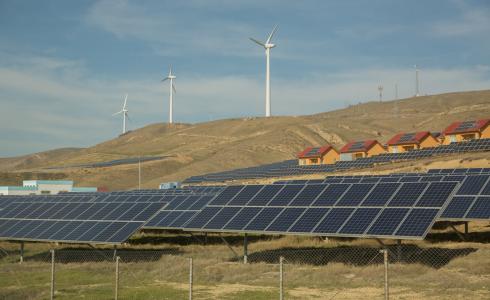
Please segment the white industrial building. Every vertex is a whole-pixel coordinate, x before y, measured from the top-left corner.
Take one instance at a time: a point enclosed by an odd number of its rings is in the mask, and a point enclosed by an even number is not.
[[[65,192],[96,192],[98,188],[92,187],[74,187],[74,182],[67,180],[23,180],[23,186],[0,186],[0,195],[32,195],[53,194],[57,194]]]

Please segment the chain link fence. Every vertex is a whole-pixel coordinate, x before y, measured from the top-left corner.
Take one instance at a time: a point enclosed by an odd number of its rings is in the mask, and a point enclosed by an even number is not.
[[[131,243],[117,248],[98,246],[73,246],[38,243],[26,243],[21,257],[21,243],[0,242],[0,299],[226,299],[360,299],[383,299],[387,297],[394,299],[430,298],[439,299],[490,299],[490,249],[488,232],[482,232],[462,242],[454,240],[451,234],[430,235],[426,241],[381,241],[361,239],[332,239],[305,237],[248,236],[248,247],[244,247],[244,236],[198,235],[189,236],[165,233],[147,233],[134,238]]]

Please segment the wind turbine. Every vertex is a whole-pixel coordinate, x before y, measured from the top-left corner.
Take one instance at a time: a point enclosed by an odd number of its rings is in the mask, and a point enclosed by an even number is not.
[[[161,80],[163,82],[167,80],[170,80],[169,90],[170,88],[169,94],[170,92],[169,101],[169,124],[172,124],[173,122],[173,95],[174,91],[176,94],[175,84],[174,86],[173,80],[176,79],[176,76],[172,74],[172,70],[170,65],[168,76]]]
[[[127,108],[127,102],[128,94],[126,94],[125,97],[123,106],[122,110],[118,112],[113,114],[113,116],[120,114],[123,114],[123,127],[122,134],[125,134],[126,132],[126,117],[129,121],[129,117],[128,113],[129,111]]]
[[[275,47],[276,45],[270,42],[277,28],[276,24],[267,39],[265,43],[255,39],[254,38],[250,38],[250,40],[265,48],[266,58],[266,96],[265,94],[266,117],[270,117],[271,115],[271,102],[270,79],[270,49]]]
[[[417,65],[414,66],[415,70],[415,97],[418,97],[420,95],[419,92],[419,69]]]

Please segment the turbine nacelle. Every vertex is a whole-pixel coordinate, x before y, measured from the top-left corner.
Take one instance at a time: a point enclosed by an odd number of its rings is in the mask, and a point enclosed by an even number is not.
[[[276,45],[272,43],[267,43],[269,44],[264,44],[264,48],[269,49],[276,47]]]

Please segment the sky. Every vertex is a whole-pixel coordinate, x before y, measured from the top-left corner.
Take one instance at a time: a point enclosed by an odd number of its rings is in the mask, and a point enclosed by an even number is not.
[[[276,23],[279,27],[272,41],[278,46],[271,50],[272,115],[301,115],[323,112],[377,99],[379,85],[383,85],[383,100],[395,99],[395,84],[400,98],[413,96],[415,92],[415,63],[420,69],[420,93],[425,94],[490,89],[490,1],[395,0],[323,1],[238,0],[136,1],[125,0],[73,1],[0,0],[0,157],[9,157],[64,147],[87,147],[115,137],[122,131],[122,116],[111,116],[122,108],[124,94],[128,93],[129,129],[140,128],[149,124],[168,121],[169,82],[161,82],[171,65],[177,78],[175,82],[174,122],[194,123],[226,118],[263,116],[265,112],[265,49],[250,41],[249,36],[264,41]]]

